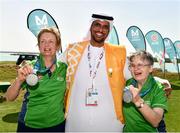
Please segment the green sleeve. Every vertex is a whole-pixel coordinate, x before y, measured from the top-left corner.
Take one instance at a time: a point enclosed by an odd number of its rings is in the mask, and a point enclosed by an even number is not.
[[[164,87],[159,83],[158,82],[155,86],[155,94],[153,98],[152,106],[153,108],[157,107],[162,108],[166,111],[168,111],[167,102],[167,96],[166,98],[165,93],[163,89]]]

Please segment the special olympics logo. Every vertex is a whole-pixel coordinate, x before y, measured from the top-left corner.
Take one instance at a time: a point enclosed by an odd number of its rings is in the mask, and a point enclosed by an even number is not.
[[[151,39],[154,43],[155,42],[159,39],[158,38],[157,34],[153,34],[151,37]]]

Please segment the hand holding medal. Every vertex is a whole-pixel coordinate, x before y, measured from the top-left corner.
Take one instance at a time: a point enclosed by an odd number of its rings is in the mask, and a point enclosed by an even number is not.
[[[33,70],[33,73],[29,74],[26,78],[26,83],[31,86],[35,86],[38,82],[38,77],[36,71],[37,70]]]
[[[55,63],[56,63],[56,59],[54,59],[54,60],[50,67],[46,68],[42,69],[44,68],[41,68],[40,61],[40,59],[38,59],[35,64],[33,70],[32,67],[30,71],[32,72],[26,77],[26,80],[27,84],[31,86],[35,86],[38,82],[38,75],[41,74],[39,75],[44,75],[48,73],[49,75],[50,70]]]
[[[33,86],[37,84],[38,80],[38,78],[36,74],[36,73],[35,69],[34,71],[31,65],[26,63],[25,65],[21,67],[18,71],[18,75],[17,79],[21,82],[24,82],[26,79],[27,84],[31,86]]]

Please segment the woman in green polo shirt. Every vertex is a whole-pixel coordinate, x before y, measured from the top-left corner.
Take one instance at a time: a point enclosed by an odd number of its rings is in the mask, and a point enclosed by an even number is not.
[[[67,66],[65,63],[56,60],[56,52],[60,51],[61,46],[61,42],[60,33],[57,29],[53,28],[47,28],[41,30],[37,37],[38,41],[38,45],[40,53],[39,58],[28,63],[22,67],[18,71],[18,75],[15,81],[8,89],[6,95],[7,100],[12,101],[16,99],[19,94],[21,88],[26,88],[26,94],[25,92],[22,108],[20,114],[19,112],[18,125],[17,132],[27,132],[25,131],[34,132],[54,132],[52,131],[64,132],[65,123],[64,110],[64,98],[66,87],[66,72]],[[36,84],[36,77],[38,82]],[[36,76],[32,73],[36,73]]]
[[[143,51],[138,51],[140,52],[133,53],[129,58],[130,63],[129,65],[129,69],[131,72],[133,78],[129,79],[126,83],[128,87],[130,92],[129,99],[129,101],[127,101],[128,97],[128,95],[126,95],[126,100],[124,99],[123,107],[123,111],[125,119],[125,125],[123,131],[126,132],[158,132],[157,128],[163,116],[163,114],[167,109],[167,99],[163,90],[163,86],[157,81],[154,78],[151,74],[153,70],[153,58],[151,54],[147,52]],[[130,100],[130,99],[132,95],[132,100]],[[127,93],[126,91],[124,94]]]

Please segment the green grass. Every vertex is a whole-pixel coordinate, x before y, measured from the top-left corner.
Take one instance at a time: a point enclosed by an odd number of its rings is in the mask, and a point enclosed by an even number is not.
[[[6,102],[0,103],[0,119],[1,117],[0,122],[0,132],[12,132],[16,131],[17,127],[17,122],[18,114],[20,110],[22,102],[23,101],[19,99],[13,102]]]
[[[165,114],[165,119],[167,127],[167,131],[170,132],[180,132],[180,125],[179,127],[180,121],[180,97],[179,99],[180,95],[180,89],[178,90],[176,90],[172,91],[172,95],[170,97],[168,101],[168,112],[169,113]]]
[[[16,66],[15,62],[5,61],[1,62],[0,63],[0,82],[7,81],[12,82],[13,78],[14,80],[17,74],[16,70]]]
[[[173,90],[171,95],[168,101],[168,107],[169,109],[167,114],[165,114],[165,119],[168,133],[169,132],[180,132],[180,125],[179,127],[180,119],[180,110],[179,112],[180,106],[180,81],[179,81],[177,73],[166,73],[165,78],[169,80],[171,83],[174,90]],[[6,102],[0,103],[0,132],[12,132],[16,131],[17,125],[17,121],[18,113],[20,110],[22,102],[23,92],[22,92],[18,99],[16,101],[12,102]],[[13,80],[16,76],[15,62],[0,62],[0,81],[5,81],[12,82]],[[154,70],[153,75],[163,78],[164,78],[164,74],[158,70]],[[2,93],[0,93],[0,95],[5,95]]]

